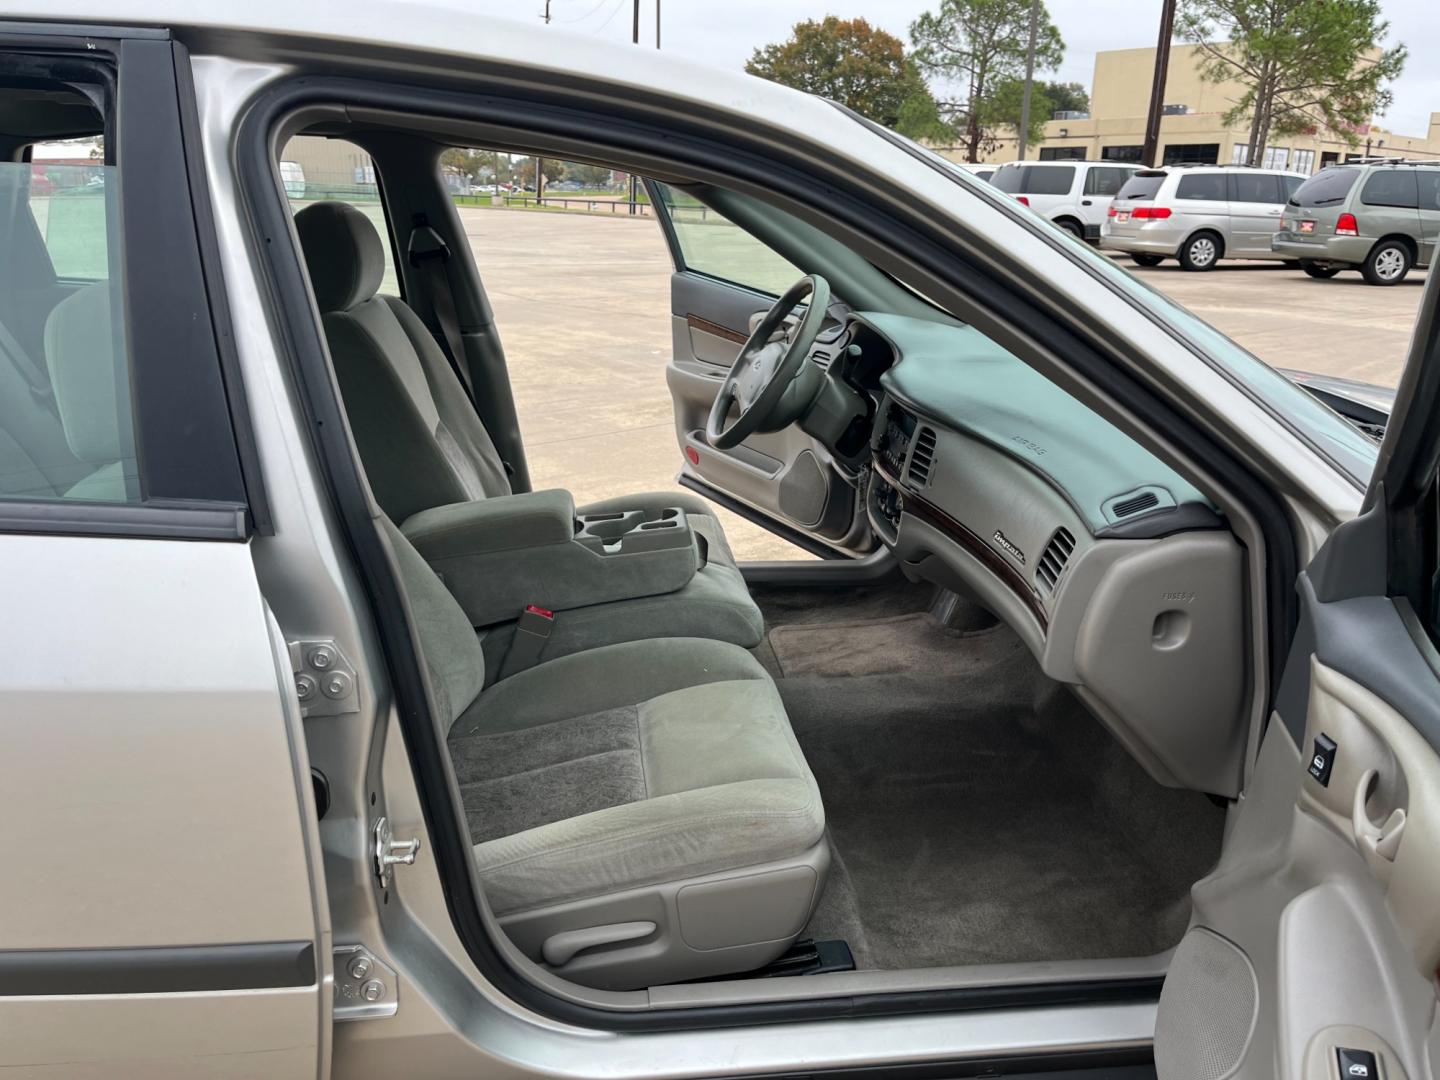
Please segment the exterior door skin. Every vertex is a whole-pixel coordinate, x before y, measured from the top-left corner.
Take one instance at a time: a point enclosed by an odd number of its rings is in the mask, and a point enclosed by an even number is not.
[[[311,781],[288,653],[260,590],[249,541],[269,523],[259,476],[240,449],[241,389],[226,350],[224,299],[212,260],[201,153],[184,142],[193,118],[187,54],[161,30],[0,33],[0,139],[21,151],[1,167],[0,238],[0,593],[5,617],[0,618],[0,814],[8,836],[0,899],[0,1076],[314,1079],[328,1072],[331,1019],[329,926]],[[76,163],[34,146],[61,136],[88,141]],[[27,377],[34,393],[12,392]]]
[[[1155,1047],[1160,1077],[1417,1079],[1433,1076],[1440,1039],[1436,1003],[1440,931],[1440,655],[1437,651],[1437,450],[1440,446],[1440,349],[1436,323],[1437,287],[1428,286],[1410,358],[1363,514],[1336,529],[1298,582],[1302,612],[1251,787],[1236,808],[1218,868],[1194,887],[1192,927],[1175,954],[1160,1002]]]

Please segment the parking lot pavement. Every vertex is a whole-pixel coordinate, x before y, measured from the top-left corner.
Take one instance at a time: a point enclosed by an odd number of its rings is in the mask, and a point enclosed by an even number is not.
[[[534,487],[568,487],[580,502],[638,491],[673,490],[680,461],[664,371],[670,352],[669,293],[670,261],[658,225],[652,220],[466,207],[460,211],[504,341]],[[1425,276],[1415,273],[1399,287],[1367,286],[1356,272],[1319,282],[1292,268],[1264,263],[1225,263],[1210,273],[1186,273],[1173,263],[1147,269],[1123,264],[1271,364],[1390,384],[1399,379]],[[729,512],[719,512],[740,559],[805,557],[792,546]]]

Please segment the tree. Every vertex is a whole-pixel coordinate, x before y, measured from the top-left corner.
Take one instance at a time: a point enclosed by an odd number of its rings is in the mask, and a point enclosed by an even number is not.
[[[603,188],[609,186],[611,171],[607,168],[599,166],[579,163],[566,163],[565,179],[574,181],[586,188]]]
[[[967,161],[974,162],[997,145],[996,127],[1018,122],[1018,106],[1010,116],[1009,96],[1017,79],[1023,86],[1030,17],[1031,0],[942,0],[937,11],[925,13],[911,25],[910,34],[915,46],[914,59],[921,72],[957,89],[954,98],[937,97],[940,113],[962,130]],[[1063,60],[1064,42],[1041,2],[1037,26],[1035,70],[1052,70]]]
[[[1032,146],[1044,141],[1046,124],[1056,112],[1065,111],[1089,112],[1089,96],[1080,83],[1061,83],[1037,80],[1032,86],[1032,98],[1029,130],[1025,141]],[[1018,130],[1023,112],[1024,78],[1019,76],[1005,78],[997,83],[992,95],[992,106],[989,113],[994,122]]]
[[[923,77],[906,56],[902,40],[871,25],[863,18],[844,20],[829,15],[821,21],[808,20],[794,25],[790,39],[756,49],[744,68],[749,73],[834,100],[887,127],[898,128],[914,137],[925,137],[931,132],[944,127]]]
[[[1390,26],[1381,16],[1378,0],[1184,0],[1177,18],[1180,36],[1199,45],[1199,70],[1206,81],[1238,84],[1244,91],[1223,119],[1229,125],[1249,119],[1247,164],[1260,165],[1269,139],[1324,128],[1354,146],[1359,142],[1357,131],[1392,102],[1388,84],[1401,73],[1408,53],[1404,44],[1386,50],[1379,47]]]

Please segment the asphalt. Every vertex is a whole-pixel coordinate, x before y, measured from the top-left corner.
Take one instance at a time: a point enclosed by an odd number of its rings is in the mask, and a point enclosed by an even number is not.
[[[644,490],[674,489],[680,460],[664,373],[670,353],[669,280],[672,268],[660,229],[653,219],[469,208],[460,211],[504,341],[534,487],[568,487],[580,502]],[[1354,272],[1322,282],[1279,264],[1228,262],[1207,273],[1186,273],[1171,261],[1149,270],[1120,259],[1121,263],[1270,364],[1394,385],[1403,366],[1425,278],[1417,273],[1395,288],[1370,287]],[[720,511],[740,559],[803,558],[797,549],[747,521]]]

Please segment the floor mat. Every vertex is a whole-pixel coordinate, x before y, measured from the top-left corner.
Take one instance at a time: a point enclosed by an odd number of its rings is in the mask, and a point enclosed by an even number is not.
[[[1068,691],[1046,678],[1024,645],[1008,628],[958,635],[912,612],[904,616],[824,625],[818,618],[776,627],[768,636],[783,677],[777,681],[793,726],[823,794],[835,862],[822,904],[805,932],[811,937],[847,939],[860,967],[876,969],[1149,955],[1176,944],[1188,921],[1190,885],[1209,870],[1218,854],[1224,814],[1201,794],[1166,789],[1153,782]],[[888,671],[871,653],[911,658],[902,671]]]

